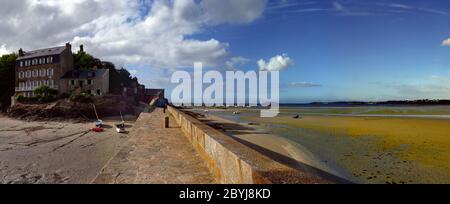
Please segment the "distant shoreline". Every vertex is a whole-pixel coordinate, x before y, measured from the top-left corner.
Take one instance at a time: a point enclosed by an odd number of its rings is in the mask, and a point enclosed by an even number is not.
[[[422,100],[411,100],[389,101],[369,102],[361,101],[357,101],[327,102],[323,102],[301,103],[283,103],[279,105],[281,106],[385,106],[383,105],[394,106],[398,105],[405,106],[425,106],[446,105],[450,105],[450,100],[429,100],[426,99]]]
[[[325,102],[298,103],[280,103],[279,106],[282,107],[341,107],[364,106],[450,106],[450,100],[432,100],[425,99],[421,100],[402,100],[394,101],[396,100],[372,102],[368,101],[347,101]],[[245,104],[244,106],[240,105],[241,106],[227,106],[226,108],[266,108],[259,105],[255,106],[249,107],[249,104]],[[187,108],[194,108],[205,107],[212,108],[211,104],[207,106],[204,104],[198,106],[194,105],[195,106],[181,106]],[[225,105],[220,106],[212,106],[218,108],[225,108]]]

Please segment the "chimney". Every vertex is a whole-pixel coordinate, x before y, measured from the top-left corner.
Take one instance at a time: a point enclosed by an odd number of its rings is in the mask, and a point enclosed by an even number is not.
[[[84,47],[81,43],[80,48],[79,52],[80,50],[80,52],[84,52]]]
[[[22,48],[20,48],[18,52],[19,52],[19,57],[25,56],[24,55],[24,53]]]
[[[68,43],[66,43],[66,48],[70,50],[71,52],[71,45],[68,41]]]

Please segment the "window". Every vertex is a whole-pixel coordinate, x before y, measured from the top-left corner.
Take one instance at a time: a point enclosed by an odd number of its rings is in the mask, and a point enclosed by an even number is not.
[[[20,61],[20,67],[23,67],[23,61]]]
[[[47,59],[47,63],[50,63],[48,64],[53,63],[53,57],[48,57]]]
[[[87,80],[87,84],[90,85],[92,85],[92,80]]]
[[[31,76],[31,71],[28,70],[26,73],[26,78],[30,78]]]
[[[45,71],[46,73],[45,69],[41,69],[40,72],[40,76],[43,77],[45,76]]]
[[[97,95],[101,95],[101,90],[99,88],[97,91]]]
[[[50,80],[50,86],[52,86],[53,88],[54,84],[54,80]]]
[[[70,80],[70,85],[75,86],[75,80]]]
[[[53,69],[49,69],[50,71],[50,72],[49,76],[53,76]]]
[[[89,94],[92,94],[92,91],[91,90],[87,90],[88,95]]]

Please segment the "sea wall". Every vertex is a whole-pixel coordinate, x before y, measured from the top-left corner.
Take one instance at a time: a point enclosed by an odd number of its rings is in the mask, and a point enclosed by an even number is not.
[[[221,132],[210,127],[196,119],[173,107],[169,106],[168,110],[174,118],[186,136],[206,163],[208,168],[213,174],[218,182],[225,184],[290,184],[303,183],[307,184],[314,183],[335,183],[334,181],[294,169],[279,163],[265,156],[230,137]]]

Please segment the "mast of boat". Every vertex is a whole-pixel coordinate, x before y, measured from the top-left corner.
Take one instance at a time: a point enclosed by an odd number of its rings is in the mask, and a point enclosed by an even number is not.
[[[100,120],[96,110],[95,104],[93,104],[92,103],[94,110],[97,120],[98,122]]]
[[[122,115],[121,111],[120,110],[121,121],[122,119],[122,124],[126,123],[125,122]]]

